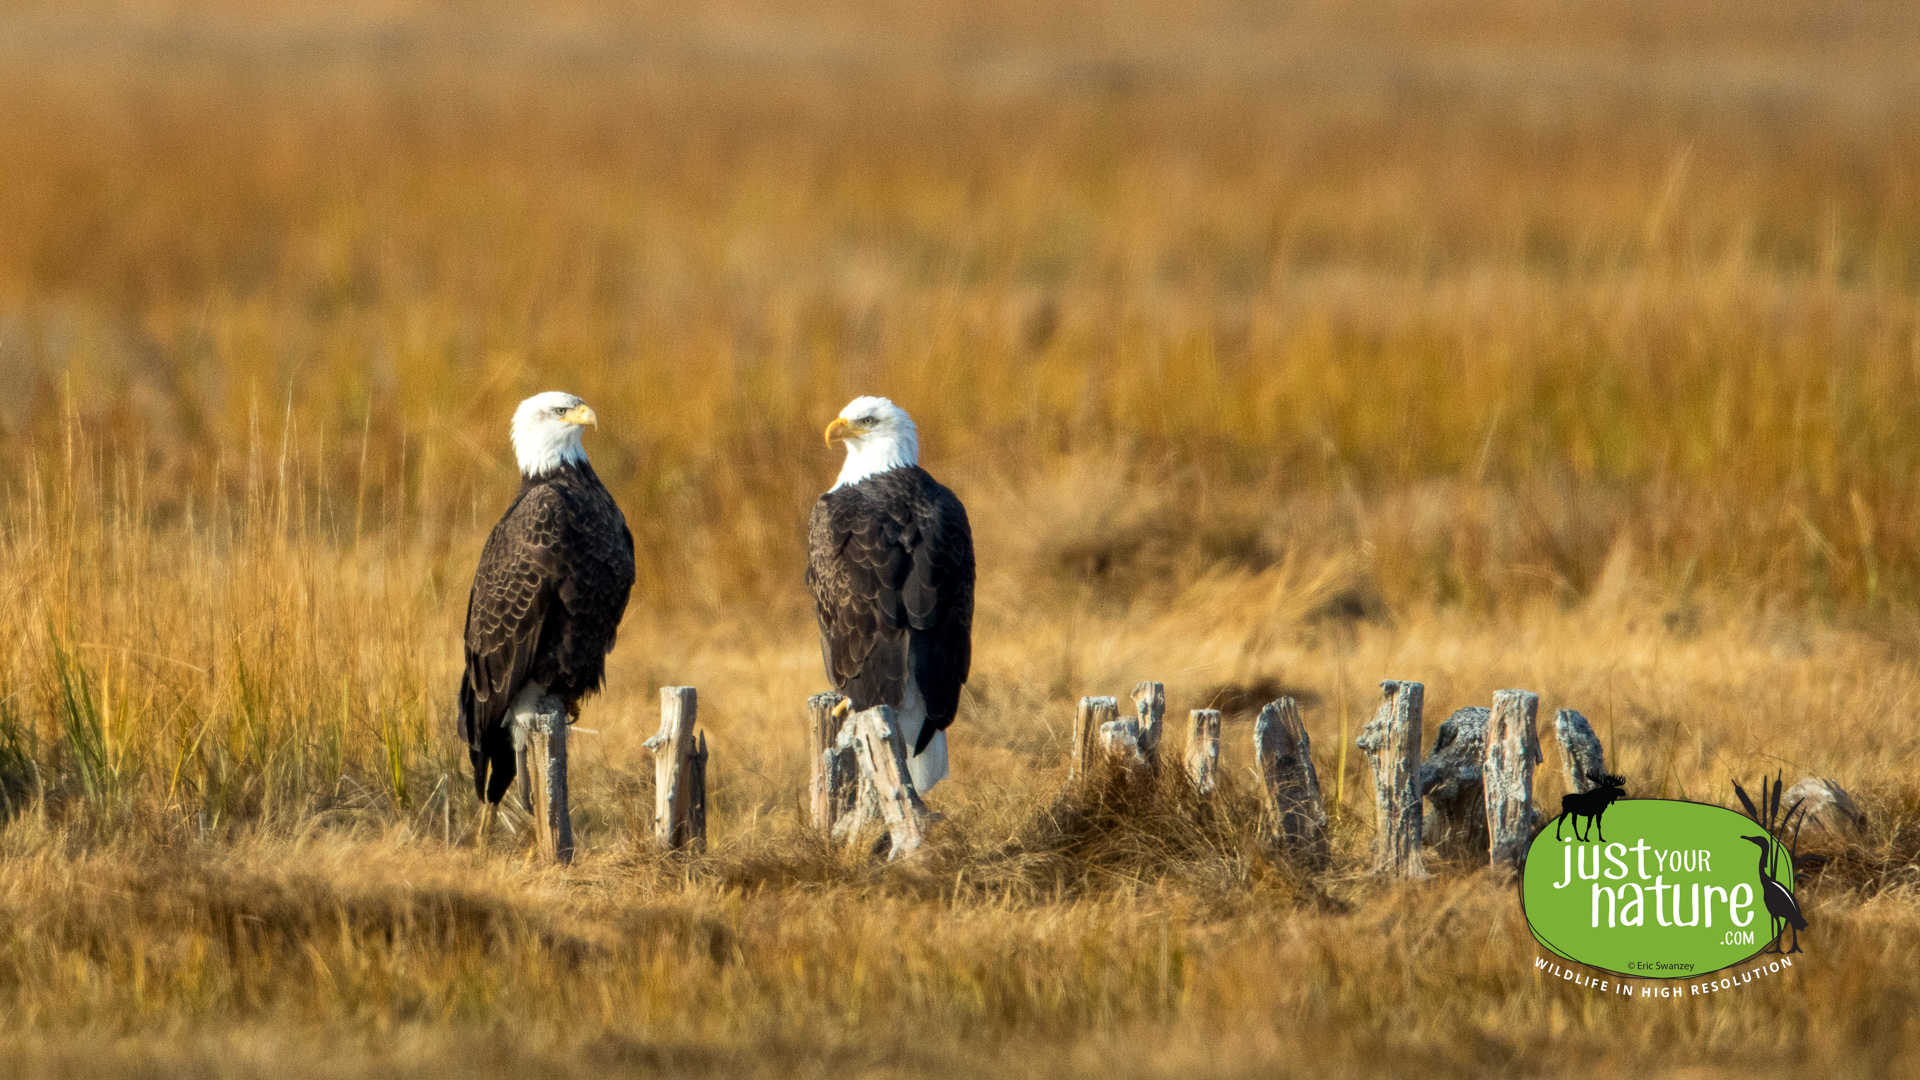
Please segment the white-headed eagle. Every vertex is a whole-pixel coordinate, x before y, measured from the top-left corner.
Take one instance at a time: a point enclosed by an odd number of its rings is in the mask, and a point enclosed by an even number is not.
[[[907,414],[886,398],[860,397],[851,402],[825,431],[828,445],[843,439],[847,457],[835,485],[816,502],[810,517],[807,581],[814,598],[826,671],[835,688],[849,698],[845,706],[858,711],[884,704],[894,707],[909,753],[909,769],[916,789],[923,794],[948,773],[945,729],[952,723],[970,667],[975,568],[971,533],[965,508],[957,497],[918,466],[917,429]]]
[[[486,827],[515,778],[517,753],[511,728],[513,717],[551,695],[563,702],[570,717],[577,717],[580,699],[598,690],[635,575],[633,542],[622,513],[589,464],[581,443],[584,426],[598,424],[594,411],[574,395],[549,391],[524,400],[513,415],[512,440],[523,480],[518,494],[486,540],[472,586],[465,628],[465,668],[458,697],[459,728],[469,748],[476,792],[487,804]]]

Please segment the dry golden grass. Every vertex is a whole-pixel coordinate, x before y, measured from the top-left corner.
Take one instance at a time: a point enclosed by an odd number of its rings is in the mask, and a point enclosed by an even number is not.
[[[1920,975],[1920,733],[1920,439],[1920,16],[1906,3],[1415,0],[1363,4],[842,2],[436,4],[432,2],[0,4],[0,1023],[9,1076],[1218,1075],[1894,1074],[1915,1069]],[[1872,814],[1871,832],[1804,889],[1816,927],[1795,973],[1705,1003],[1616,1002],[1541,980],[1510,884],[1463,866],[1400,890],[1367,881],[1365,764],[1343,753],[1385,676],[1425,680],[1430,723],[1507,685],[1588,713],[1637,793],[1726,800],[1729,780],[1778,770],[1838,777]],[[920,420],[930,467],[968,500],[983,568],[975,659],[934,846],[919,866],[882,868],[825,848],[801,828],[802,702],[823,684],[800,568],[805,511],[837,467],[818,431],[855,392],[888,393]],[[504,421],[520,396],[549,387],[580,392],[604,418],[588,449],[626,509],[641,550],[637,597],[574,758],[579,863],[545,868],[510,838],[488,852],[443,844],[445,799],[463,838],[474,816],[450,719],[466,585],[481,539],[514,486]],[[1228,723],[1229,789],[1208,809],[1167,790],[1129,819],[1055,804],[1074,698],[1164,679],[1174,710],[1296,693],[1337,804],[1335,864],[1315,874],[1259,854],[1243,713]],[[660,684],[696,684],[713,747],[711,851],[674,861],[636,842]]]

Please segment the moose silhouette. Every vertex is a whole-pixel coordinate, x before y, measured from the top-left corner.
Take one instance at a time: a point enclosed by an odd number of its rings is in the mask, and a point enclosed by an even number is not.
[[[1561,839],[1560,824],[1571,816],[1577,840],[1584,843],[1590,836],[1581,834],[1581,820],[1587,821],[1589,834],[1598,833],[1599,842],[1605,843],[1601,819],[1607,808],[1625,795],[1625,778],[1590,770],[1586,777],[1597,786],[1585,792],[1570,793],[1562,797],[1562,813],[1554,820],[1556,840]]]

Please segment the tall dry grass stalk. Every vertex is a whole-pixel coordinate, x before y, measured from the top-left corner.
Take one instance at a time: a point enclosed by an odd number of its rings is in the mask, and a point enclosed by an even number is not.
[[[204,1075],[729,1073],[1370,1075],[1418,1060],[1429,1075],[1913,1067],[1915,739],[1905,718],[1920,695],[1920,326],[1918,16],[1902,3],[1306,3],[1271,12],[1210,3],[708,4],[22,3],[0,9],[0,943],[0,1056],[27,1077],[170,1070]],[[1511,894],[1460,866],[1418,890],[1370,885],[1364,765],[1342,753],[1384,676],[1426,680],[1430,719],[1514,685],[1591,716],[1636,793],[1725,800],[1728,780],[1774,770],[1837,776],[1869,807],[1873,829],[1809,887],[1818,931],[1795,974],[1707,1004],[1610,1003],[1542,980]],[[932,468],[969,502],[982,566],[976,653],[934,847],[921,867],[884,871],[823,847],[801,829],[802,703],[823,683],[800,571],[805,512],[836,466],[818,431],[857,392],[886,392],[916,416]],[[481,538],[514,489],[504,423],[519,397],[553,387],[582,394],[605,421],[588,450],[627,511],[641,554],[635,602],[574,758],[579,864],[537,867],[514,838],[487,853],[463,847],[473,809],[450,719],[465,591]],[[1214,703],[1229,710],[1226,791],[1208,810],[1170,789],[1131,814],[1055,801],[1074,698],[1164,679],[1173,712]],[[1301,698],[1335,805],[1335,864],[1315,873],[1264,858],[1246,769],[1249,709],[1284,692]],[[655,687],[696,684],[714,749],[711,853],[676,862],[639,845]]]

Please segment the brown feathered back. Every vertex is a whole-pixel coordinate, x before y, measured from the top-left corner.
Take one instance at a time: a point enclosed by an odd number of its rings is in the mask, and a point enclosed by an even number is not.
[[[514,754],[504,724],[509,706],[529,681],[541,683],[569,705],[602,686],[605,660],[627,605],[635,574],[632,538],[621,511],[588,464],[581,461],[525,481],[514,502],[493,529],[483,549],[471,591],[465,631],[465,668],[459,694],[459,724],[473,763],[476,793],[497,802],[514,778]]]
[[[826,671],[835,688],[851,698],[855,709],[901,705],[909,670],[916,673],[928,713],[913,752],[924,750],[936,732],[951,725],[970,667],[975,563],[969,523],[961,500],[917,466],[904,466],[832,490],[816,502],[810,518],[807,582],[814,596]]]

